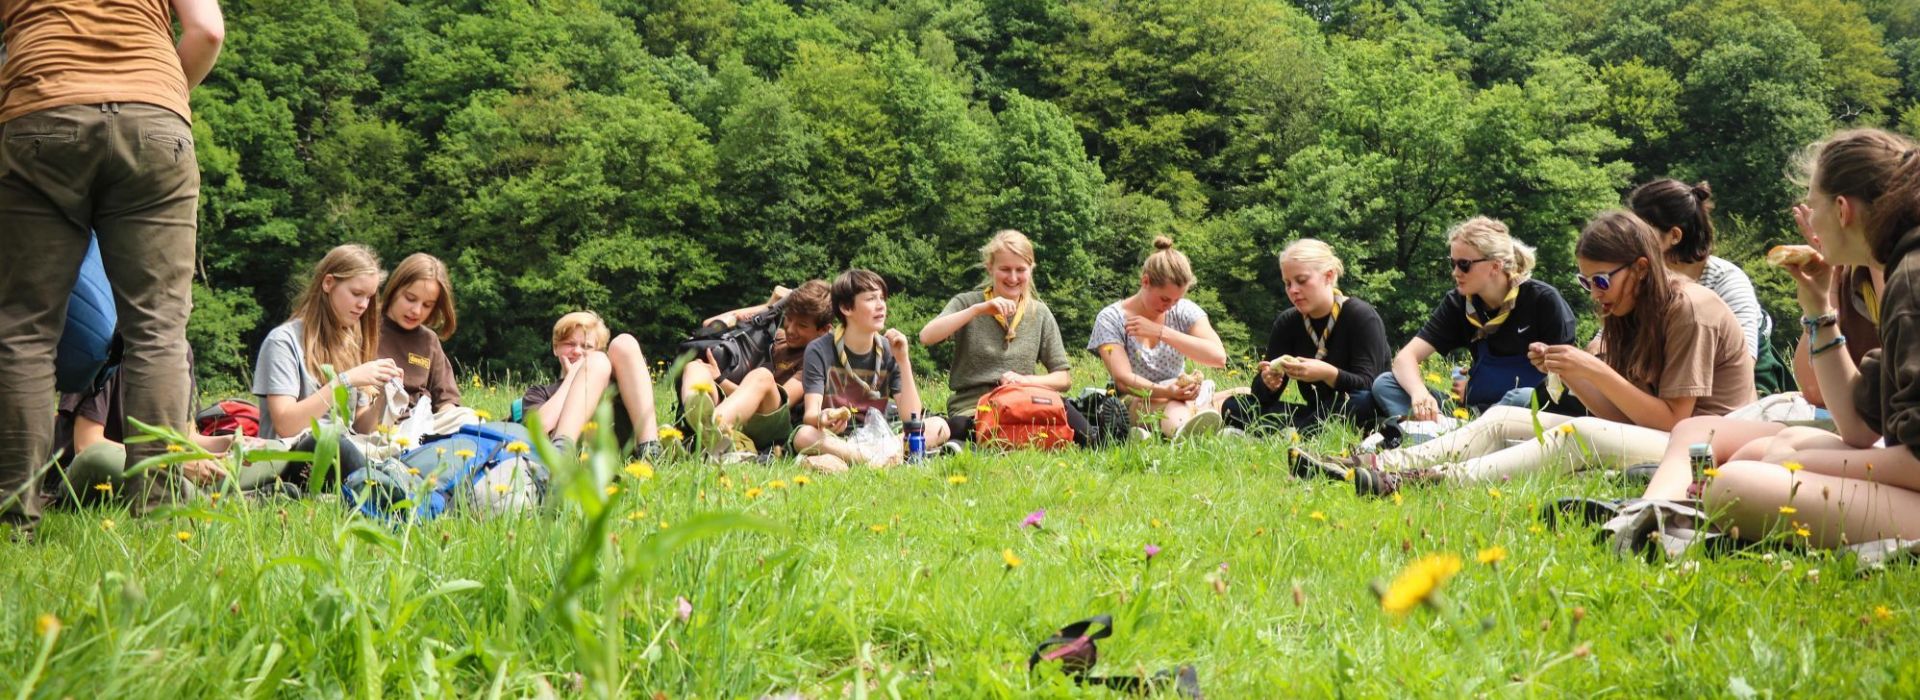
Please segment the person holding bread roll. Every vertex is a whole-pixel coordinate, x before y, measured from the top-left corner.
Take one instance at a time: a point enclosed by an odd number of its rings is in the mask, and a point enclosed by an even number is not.
[[[1107,306],[1097,314],[1087,349],[1097,355],[1109,371],[1116,392],[1126,400],[1138,426],[1145,417],[1159,415],[1158,430],[1169,437],[1215,432],[1224,426],[1218,405],[1231,395],[1225,391],[1209,398],[1210,382],[1187,370],[1188,359],[1205,367],[1224,368],[1226,357],[1223,343],[1208,321],[1207,313],[1185,296],[1195,279],[1188,256],[1173,248],[1172,239],[1162,236],[1154,240],[1154,252],[1144,260],[1137,293]]]
[[[1887,538],[1920,539],[1920,146],[1907,137],[1876,129],[1844,130],[1810,149],[1806,163],[1808,195],[1793,212],[1814,245],[1802,263],[1787,259],[1808,334],[1808,356],[1838,431],[1818,439],[1784,440],[1777,435],[1763,455],[1737,454],[1704,483],[1704,511],[1717,514],[1714,528],[1747,539],[1764,539],[1783,532],[1814,547],[1835,548]],[[1842,296],[1834,294],[1835,265],[1859,266],[1884,273],[1884,293],[1877,297],[1879,347],[1857,362],[1848,350],[1856,339],[1839,327]],[[1663,466],[1653,486],[1687,477]]]
[[[1329,419],[1343,417],[1365,429],[1373,423],[1377,413],[1371,395],[1372,378],[1387,369],[1391,352],[1383,324],[1376,310],[1365,301],[1343,295],[1337,285],[1345,267],[1330,245],[1311,238],[1294,241],[1277,256],[1290,306],[1276,314],[1249,394],[1229,399],[1222,412],[1229,426],[1249,431],[1290,427],[1301,430]],[[1288,383],[1296,383],[1304,404],[1292,404],[1280,400]]]

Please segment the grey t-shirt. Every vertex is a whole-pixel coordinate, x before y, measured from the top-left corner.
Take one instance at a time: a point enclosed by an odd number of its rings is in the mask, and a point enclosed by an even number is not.
[[[265,397],[275,395],[292,397],[296,400],[303,399],[318,390],[319,383],[308,369],[300,341],[302,325],[300,321],[292,320],[272,329],[263,341],[256,364],[252,389],[261,406],[261,437],[280,437],[273,427],[271,413],[265,408]]]
[[[822,409],[849,407],[860,413],[873,409],[885,412],[891,399],[897,396],[902,386],[899,369],[885,346],[885,338],[876,336],[870,352],[864,354],[847,351],[845,363],[841,362],[839,348],[833,333],[814,339],[806,348],[802,372],[803,391],[807,394],[819,394],[823,396]]]
[[[1148,381],[1158,383],[1173,379],[1185,370],[1186,356],[1170,345],[1161,342],[1152,348],[1147,348],[1128,336],[1125,329],[1126,313],[1121,306],[1122,302],[1116,302],[1104,308],[1096,317],[1087,349],[1097,355],[1102,346],[1111,344],[1119,346],[1127,353],[1133,373]],[[1167,327],[1188,334],[1197,323],[1207,318],[1206,314],[1197,304],[1183,298],[1168,311],[1162,321]]]

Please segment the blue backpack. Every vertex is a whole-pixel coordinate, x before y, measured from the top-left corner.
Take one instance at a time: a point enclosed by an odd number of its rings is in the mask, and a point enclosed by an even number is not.
[[[461,427],[453,434],[433,438],[398,458],[371,464],[348,475],[342,488],[348,507],[374,519],[427,520],[443,515],[469,496],[475,484],[487,474],[489,468],[509,458],[506,447],[515,442],[531,443],[528,430],[522,425],[502,421]],[[525,456],[538,466],[538,455],[530,452]],[[399,505],[411,500],[410,508],[402,510]],[[462,451],[470,451],[471,455],[462,457]]]
[[[68,302],[67,315],[55,356],[57,390],[64,393],[86,392],[94,388],[113,358],[115,347],[114,337],[117,324],[117,311],[111,285],[105,273],[97,238],[90,242]]]

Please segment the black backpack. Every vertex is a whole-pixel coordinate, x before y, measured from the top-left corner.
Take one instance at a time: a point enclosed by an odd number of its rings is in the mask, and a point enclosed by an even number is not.
[[[758,314],[730,328],[720,324],[709,324],[678,345],[683,360],[704,359],[710,354],[721,370],[722,376],[739,377],[769,361],[786,300],[782,299]]]
[[[1100,448],[1121,444],[1131,438],[1132,421],[1124,401],[1112,395],[1101,392],[1088,392],[1069,401],[1087,420],[1092,430],[1087,443],[1089,447]]]

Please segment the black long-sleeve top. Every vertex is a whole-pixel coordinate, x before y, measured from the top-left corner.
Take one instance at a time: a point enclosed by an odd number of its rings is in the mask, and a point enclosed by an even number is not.
[[[1322,359],[1341,371],[1332,387],[1316,382],[1302,382],[1300,391],[1308,406],[1318,409],[1351,392],[1369,389],[1374,379],[1390,367],[1391,352],[1382,321],[1373,306],[1359,299],[1347,298],[1341,303],[1339,318],[1326,340],[1328,354]],[[1270,330],[1263,360],[1271,360],[1283,355],[1313,359],[1317,349],[1303,322],[1304,315],[1295,307],[1287,307],[1277,315]],[[1284,380],[1278,389],[1271,389],[1256,375],[1252,382],[1252,393],[1264,410],[1277,406],[1290,378]],[[1311,321],[1314,333],[1324,333],[1332,315]]]

